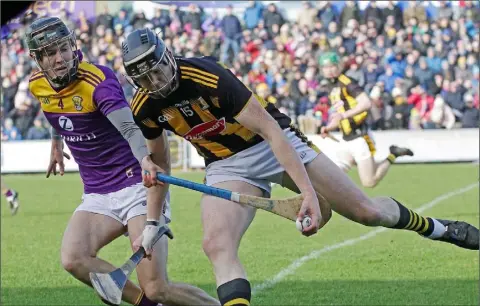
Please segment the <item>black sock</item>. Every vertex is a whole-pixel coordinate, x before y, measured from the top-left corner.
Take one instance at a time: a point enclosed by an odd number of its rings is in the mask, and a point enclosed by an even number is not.
[[[426,236],[430,235],[433,231],[434,227],[434,223],[432,219],[421,216],[415,212],[407,208],[397,201],[392,198],[397,204],[400,210],[400,216],[399,220],[396,225],[391,228],[404,229],[414,231],[422,235]]]
[[[249,281],[241,278],[238,278],[221,285],[217,288],[218,297],[222,306],[249,306],[251,297],[251,289]]]
[[[156,302],[154,302],[147,298],[144,292],[142,291],[141,295],[137,298],[137,300],[135,304],[137,306],[156,306],[159,304]]]

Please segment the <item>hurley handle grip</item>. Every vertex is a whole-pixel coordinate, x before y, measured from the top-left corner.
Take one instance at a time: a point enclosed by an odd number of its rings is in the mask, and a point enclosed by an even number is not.
[[[163,174],[164,173],[157,173],[157,179],[162,182],[178,186],[197,191],[214,196],[222,198],[227,200],[231,200],[232,191],[227,190],[214,187],[207,186],[205,185],[178,178]]]

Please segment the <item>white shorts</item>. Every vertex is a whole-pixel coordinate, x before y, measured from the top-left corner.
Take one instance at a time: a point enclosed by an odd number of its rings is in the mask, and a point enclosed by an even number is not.
[[[229,181],[243,181],[260,188],[270,195],[271,191],[271,187],[270,183],[282,184],[285,170],[280,164],[274,154],[268,142],[263,141],[228,158],[211,163],[207,166],[206,171],[205,184],[209,186],[222,182]],[[310,162],[318,156],[319,152],[315,146],[310,146],[298,137],[289,129],[285,129],[284,131],[303,163],[306,164]]]
[[[145,215],[147,212],[147,188],[141,183],[132,185],[118,191],[105,194],[97,194],[95,193],[83,194],[82,198],[82,202],[75,211],[84,211],[106,215],[120,222],[124,225],[127,225],[128,220],[139,215]],[[164,210],[164,215],[167,223],[169,223],[171,218],[170,199],[170,193],[168,193],[165,201]]]
[[[376,151],[375,143],[371,134],[367,134],[362,137],[359,137],[349,141],[341,140],[338,148],[337,155],[334,159],[334,162],[344,171],[348,171],[357,163],[367,159],[371,158],[375,155]]]

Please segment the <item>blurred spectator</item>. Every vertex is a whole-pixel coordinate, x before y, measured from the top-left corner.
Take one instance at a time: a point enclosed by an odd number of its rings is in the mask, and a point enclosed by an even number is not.
[[[462,118],[461,122],[462,124],[462,128],[479,128],[480,117],[480,113],[477,102],[477,106],[474,106],[474,98],[469,94],[465,96],[465,107]]]
[[[185,30],[189,33],[191,33],[193,29],[194,30],[201,30],[201,24],[202,26],[201,19],[201,11],[199,7],[195,3],[191,3],[188,8],[188,12],[185,17],[184,21],[185,25]]]
[[[297,22],[300,27],[303,28],[306,26],[311,31],[314,27],[315,22],[317,18],[318,10],[308,1],[303,1],[302,4],[304,9],[302,14],[299,14],[297,18]]]
[[[34,126],[30,127],[27,133],[26,139],[29,140],[39,140],[48,139],[50,138],[50,134],[48,130],[43,126],[43,123],[41,119],[37,118],[33,121]]]
[[[421,85],[412,88],[411,94],[408,98],[407,102],[415,109],[418,116],[419,122],[422,127],[428,129],[435,128],[435,124],[430,121],[430,114],[433,108],[434,102],[434,98],[426,92],[425,86]]]
[[[455,116],[451,108],[445,103],[443,98],[439,95],[435,98],[433,107],[430,116],[430,120],[435,126],[435,128],[441,128],[450,129],[454,127],[455,121]]]
[[[338,15],[335,9],[331,4],[331,1],[318,1],[318,12],[317,17],[321,22],[324,25],[328,25],[333,22],[337,22],[338,16],[337,18]]]
[[[222,46],[222,52],[220,60],[225,63],[229,62],[229,51],[232,50],[234,59],[240,51],[239,41],[241,37],[242,30],[241,25],[239,20],[233,13],[233,7],[234,6],[230,5],[227,7],[227,11],[221,22],[221,28],[223,32],[224,36],[224,40]]]
[[[202,24],[202,30],[205,32],[209,31],[212,28],[214,32],[215,31],[220,28],[221,22],[221,20],[218,16],[218,14],[216,10],[214,10],[211,15],[206,18]],[[211,27],[212,25],[213,27],[213,28]]]
[[[360,15],[361,17],[360,11],[356,2],[354,1],[345,1],[345,6],[344,6],[340,16],[340,22],[342,29],[343,29],[347,28],[348,22],[351,20],[360,20]],[[352,30],[354,29],[349,29]]]
[[[282,15],[278,10],[276,5],[272,3],[268,5],[267,11],[264,11],[263,18],[265,25],[266,28],[270,38],[273,37],[274,34],[278,34],[278,31],[281,26],[285,23],[285,21]],[[275,32],[274,29],[279,29]]]
[[[260,2],[256,1],[249,1],[249,4],[244,13],[243,19],[245,23],[246,28],[250,30],[256,28],[261,18],[262,20],[264,7],[263,6]]]
[[[393,24],[397,25],[400,27],[398,28],[403,27],[403,15],[402,11],[395,3],[395,1],[388,1],[388,6],[383,9],[383,13],[382,15],[383,19],[382,21],[384,24],[387,23],[387,20],[391,15],[393,20]]]
[[[10,141],[15,140],[22,140],[22,137],[18,130],[14,125],[12,119],[8,118],[4,120],[4,126],[2,136],[2,140]]]
[[[100,25],[104,26],[107,29],[113,29],[114,24],[113,21],[113,17],[109,12],[108,4],[106,2],[103,7],[103,12],[99,15],[96,18],[96,22],[95,27],[97,27]]]

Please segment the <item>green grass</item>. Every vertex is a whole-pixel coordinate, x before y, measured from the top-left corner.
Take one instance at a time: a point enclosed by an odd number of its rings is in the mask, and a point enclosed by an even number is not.
[[[479,305],[479,253],[460,249],[448,244],[430,241],[410,232],[389,230],[356,244],[337,249],[306,262],[293,273],[272,287],[259,292],[253,297],[253,305],[458,305]],[[11,217],[4,198],[1,203],[1,302],[5,305],[103,305],[89,288],[77,281],[61,268],[59,251],[62,235],[70,216],[79,202],[82,191],[80,179],[76,173],[46,180],[42,175],[19,175],[3,177],[4,182],[21,193],[21,207],[17,216]],[[258,285],[271,278],[298,258],[330,245],[360,236],[374,229],[352,223],[335,214],[329,224],[316,236],[305,238],[295,230],[294,224],[260,211],[242,242],[240,255],[253,286]],[[214,277],[208,261],[201,248],[201,237],[199,193],[173,187],[173,221],[171,227],[176,237],[170,245],[168,274],[172,280],[185,281],[201,287],[216,297]],[[478,167],[470,164],[449,165],[400,165],[393,167],[383,182],[373,190],[366,190],[370,195],[391,195],[413,209],[441,195],[478,181]],[[422,215],[469,221],[478,227],[479,211],[479,192],[476,188],[441,202]],[[127,238],[122,237],[101,251],[100,256],[118,266],[131,255]],[[203,172],[176,174],[183,178],[201,182]],[[290,194],[281,188],[275,188],[275,198]],[[357,174],[352,172],[352,177],[358,182]]]

